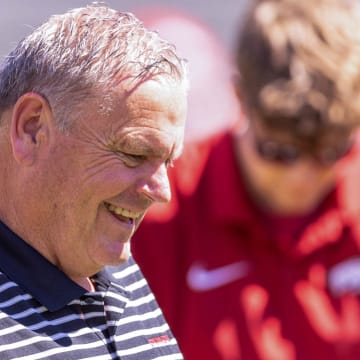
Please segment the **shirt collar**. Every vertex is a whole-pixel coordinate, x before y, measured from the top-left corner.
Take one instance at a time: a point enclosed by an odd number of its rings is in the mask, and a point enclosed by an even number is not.
[[[0,222],[0,268],[3,273],[7,275],[9,279],[13,281],[51,311],[55,311],[61,309],[71,301],[82,296],[87,290],[75,283],[61,271],[38,252],[18,236],[5,225]]]

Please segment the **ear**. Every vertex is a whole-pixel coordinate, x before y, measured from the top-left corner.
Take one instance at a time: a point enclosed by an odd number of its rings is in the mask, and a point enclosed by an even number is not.
[[[19,98],[14,106],[11,118],[10,133],[13,155],[18,162],[27,165],[32,165],[40,148],[49,144],[49,131],[52,120],[52,112],[46,99],[41,95],[34,93],[26,93]]]

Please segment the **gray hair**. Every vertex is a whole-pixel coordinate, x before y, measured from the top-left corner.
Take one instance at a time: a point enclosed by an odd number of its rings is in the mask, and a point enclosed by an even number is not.
[[[155,32],[145,29],[143,25],[133,14],[119,12],[101,4],[93,4],[86,7],[75,9],[61,15],[55,15],[25,38],[18,45],[5,59],[0,68],[0,113],[14,105],[19,97],[28,92],[37,92],[48,100],[57,119],[59,128],[66,129],[71,121],[72,114],[86,101],[102,92],[110,91],[124,80],[132,80],[135,86],[146,79],[156,77],[167,77],[172,80],[187,84],[186,62],[177,56],[173,45],[164,40]]]

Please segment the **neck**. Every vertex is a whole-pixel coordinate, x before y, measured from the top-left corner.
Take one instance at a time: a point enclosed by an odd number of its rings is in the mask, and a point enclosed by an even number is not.
[[[77,283],[80,286],[86,289],[88,292],[92,292],[96,290],[93,283],[90,278],[86,277],[86,278],[77,279],[73,279],[73,281]]]

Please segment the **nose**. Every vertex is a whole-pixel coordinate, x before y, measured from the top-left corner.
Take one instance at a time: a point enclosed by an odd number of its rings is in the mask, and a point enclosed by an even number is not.
[[[165,164],[162,164],[155,169],[156,170],[151,171],[150,175],[145,177],[140,185],[140,189],[139,191],[154,202],[158,202],[163,203],[169,202],[171,199],[171,191],[167,168]]]

